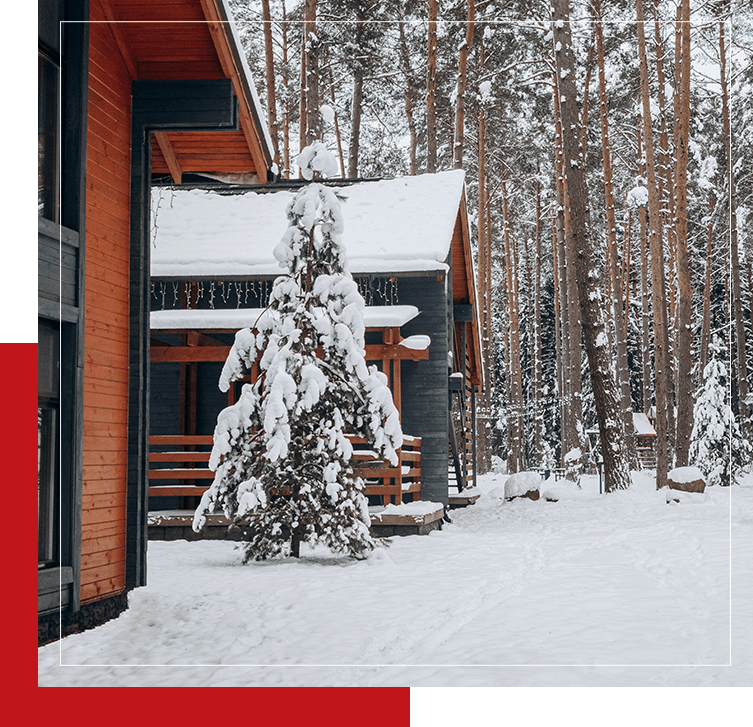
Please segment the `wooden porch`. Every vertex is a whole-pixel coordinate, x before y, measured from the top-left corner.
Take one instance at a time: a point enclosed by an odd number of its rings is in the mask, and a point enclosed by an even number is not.
[[[195,509],[201,496],[208,488],[215,474],[208,467],[213,441],[212,435],[150,436],[149,503],[152,511],[156,498],[178,497],[178,510]],[[369,449],[365,439],[353,436],[349,437],[354,447],[354,468],[357,475],[363,478],[366,484],[365,493],[376,504],[387,505],[419,500],[421,484],[421,439],[404,435],[402,447],[397,451],[398,463],[395,467],[378,459],[376,454]],[[280,494],[286,494],[283,487]]]
[[[230,521],[221,514],[210,515],[201,535],[192,531],[193,513],[214,475],[208,466],[213,440],[213,436],[152,436],[150,440],[149,501],[148,530],[150,539],[159,540],[233,539],[233,534],[228,532]],[[402,447],[397,451],[398,459],[397,467],[380,460],[362,437],[349,437],[354,446],[355,472],[366,481],[365,492],[371,503],[372,533],[378,537],[397,535],[424,534],[440,527],[444,509],[438,504],[419,513],[394,513],[389,510],[404,503],[418,503],[421,489],[421,438],[404,436]],[[177,498],[177,508],[168,510],[152,509],[158,498]],[[286,495],[284,486],[279,494]]]

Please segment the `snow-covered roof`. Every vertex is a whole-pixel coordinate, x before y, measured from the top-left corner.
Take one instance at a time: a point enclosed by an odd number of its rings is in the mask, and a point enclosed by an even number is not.
[[[254,327],[265,308],[248,308],[246,309],[212,310],[176,310],[154,311],[150,313],[150,325],[152,330],[182,329],[187,330],[239,330],[246,327]],[[369,328],[396,327],[402,326],[419,314],[419,308],[409,305],[397,305],[395,306],[373,306],[365,308],[363,313],[364,327]]]
[[[280,264],[273,258],[273,250],[288,226],[286,208],[296,192],[288,190],[262,192],[246,191],[235,194],[219,194],[208,190],[153,189],[151,271],[152,277],[184,279],[273,276],[281,273]],[[342,238],[353,274],[373,274],[445,270],[464,185],[464,171],[453,171],[354,184],[337,190],[343,197],[344,232]]]
[[[632,412],[635,434],[639,436],[656,436],[656,432],[645,413]]]
[[[647,415],[639,412],[632,412],[634,430],[634,434],[638,436],[656,436],[656,432]],[[598,435],[599,431],[598,428],[585,430],[588,435]]]
[[[250,93],[250,99],[257,122],[256,127],[261,139],[263,150],[268,161],[271,161],[273,145],[270,133],[266,122],[266,118],[246,57],[239,35],[237,25],[228,0],[220,0],[219,4],[222,12],[225,16],[230,36],[237,52],[236,61],[240,63],[242,79],[247,86],[246,90]]]

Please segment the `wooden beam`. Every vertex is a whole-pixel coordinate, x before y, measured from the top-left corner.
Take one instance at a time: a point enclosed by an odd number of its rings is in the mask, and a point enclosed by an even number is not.
[[[429,353],[428,348],[418,350],[399,345],[385,345],[374,344],[365,346],[367,361],[373,361],[389,359],[396,359],[417,361],[418,360],[425,360],[429,358]]]
[[[118,18],[116,13],[109,0],[97,0],[101,7],[103,14],[109,25],[119,51],[129,73],[131,80],[137,79],[138,75],[137,65],[131,56],[129,47],[118,24]]]
[[[225,361],[232,346],[218,345],[200,346],[178,346],[156,345],[151,348],[151,362],[192,362]],[[399,345],[386,345],[374,344],[365,346],[367,361],[390,360],[398,359],[415,361],[429,359],[428,349],[415,350]]]
[[[181,185],[182,175],[182,171],[181,167],[167,133],[165,132],[154,132],[154,136],[162,153],[174,182]]]
[[[150,358],[152,362],[180,362],[184,363],[197,362],[217,362],[226,360],[231,348],[230,346],[160,346],[151,348],[151,353]]]

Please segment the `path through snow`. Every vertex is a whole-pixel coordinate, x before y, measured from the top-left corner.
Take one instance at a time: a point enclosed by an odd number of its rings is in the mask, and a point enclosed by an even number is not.
[[[597,477],[586,478],[583,490],[567,501],[502,501],[505,476],[491,474],[479,479],[483,495],[474,507],[450,512],[454,523],[426,537],[396,538],[364,563],[333,558],[321,551],[309,551],[300,561],[284,560],[243,566],[232,542],[149,542],[149,585],[130,593],[130,609],[115,621],[39,649],[40,686],[245,686],[393,686],[651,686],[753,686],[753,475],[742,487],[709,489],[700,504],[667,505],[649,477],[636,473],[631,490],[600,497]]]

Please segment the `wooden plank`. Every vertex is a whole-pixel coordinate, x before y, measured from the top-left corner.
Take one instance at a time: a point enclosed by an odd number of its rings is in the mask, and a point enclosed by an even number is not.
[[[112,537],[121,534],[125,534],[126,528],[125,520],[115,522],[95,523],[84,526],[82,524],[82,543],[87,540],[92,539],[98,539],[104,537]]]
[[[82,570],[88,570],[114,564],[122,564],[122,568],[125,569],[124,552],[120,550],[108,550],[99,552],[87,554],[81,558],[81,566]]]
[[[151,452],[149,455],[149,462],[208,462],[212,452]]]
[[[150,358],[153,363],[160,362],[223,362],[226,360],[231,348],[230,346],[177,346],[173,347],[155,347],[150,349]]]
[[[192,445],[213,444],[213,435],[194,435],[190,436],[180,435],[154,435],[149,437],[149,446]]]
[[[81,547],[82,558],[86,555],[111,551],[122,554],[125,547],[125,532],[113,535],[90,538],[82,540]]]
[[[127,43],[123,34],[117,23],[118,18],[109,1],[110,0],[97,0],[100,4],[106,20],[110,22],[109,29],[115,41],[123,61],[129,73],[131,80],[137,78],[137,71],[136,64],[132,58]]]
[[[85,527],[105,523],[120,523],[125,522],[125,502],[123,504],[111,507],[90,508],[82,511],[82,525]]]
[[[148,475],[150,480],[168,479],[172,480],[177,479],[213,479],[215,473],[211,470],[202,468],[188,469],[184,468],[180,469],[150,469]]]
[[[442,505],[438,505],[434,511],[424,514],[382,514],[378,512],[371,514],[372,524],[393,525],[419,525],[431,523],[443,517],[444,513],[444,509]]]
[[[210,487],[206,486],[149,486],[149,497],[182,496],[200,496]]]
[[[182,177],[182,173],[181,166],[167,133],[161,132],[155,132],[154,137],[161,151],[174,182],[181,185]]]
[[[120,576],[119,577],[88,584],[81,583],[81,604],[84,605],[90,602],[100,600],[105,596],[118,594],[124,589],[125,585],[124,577]]]
[[[425,360],[429,358],[429,348],[420,350],[412,349],[399,345],[385,345],[371,344],[365,346],[367,363],[382,360],[398,359],[416,361],[421,360]]]

